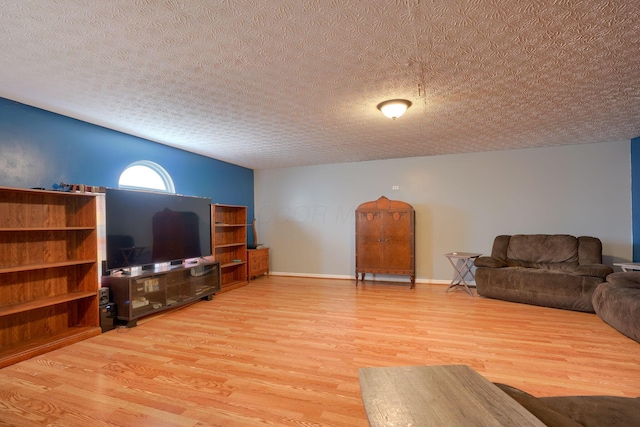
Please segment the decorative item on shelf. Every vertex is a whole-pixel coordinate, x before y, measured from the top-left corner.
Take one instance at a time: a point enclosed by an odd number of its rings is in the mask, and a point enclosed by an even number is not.
[[[89,193],[106,193],[106,187],[94,186],[82,184],[65,184],[63,181],[59,184],[53,184],[52,188],[56,191],[72,192]]]
[[[60,184],[54,183],[52,187],[54,191],[62,191],[67,192],[71,191],[71,186],[62,182]]]
[[[134,309],[149,305],[149,300],[143,297],[139,297],[131,300],[131,305]]]
[[[394,99],[390,100],[384,101],[377,105],[377,107],[385,116],[394,120],[404,114],[408,108],[412,105],[411,101],[403,99]]]
[[[252,227],[253,239],[253,243],[251,244],[247,244],[247,249],[259,249],[264,247],[264,245],[260,243],[258,243],[258,236],[256,226],[256,219],[254,218],[251,224],[246,224],[251,226]]]

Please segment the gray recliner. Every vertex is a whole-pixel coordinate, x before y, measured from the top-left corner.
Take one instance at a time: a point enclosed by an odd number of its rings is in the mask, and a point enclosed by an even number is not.
[[[474,263],[476,267],[475,277],[477,293],[482,296],[516,302],[587,312],[594,312],[592,297],[598,285],[604,282],[608,274],[614,272],[610,267],[602,264],[602,245],[600,240],[594,237],[583,236],[532,234],[534,235],[502,235],[495,238],[491,255],[477,258]]]

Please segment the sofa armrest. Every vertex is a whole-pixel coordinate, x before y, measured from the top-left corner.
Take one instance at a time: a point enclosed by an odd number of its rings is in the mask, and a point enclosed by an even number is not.
[[[486,256],[482,256],[475,259],[474,264],[477,267],[481,267],[498,268],[507,267],[506,262],[492,257]]]
[[[539,399],[522,390],[500,383],[493,383],[499,388],[523,407],[547,426],[550,427],[582,427],[582,425],[572,419],[568,416],[557,411],[547,405]]]
[[[634,272],[618,272],[610,274],[606,278],[607,282],[623,288],[636,288],[640,289],[640,272],[636,271]]]
[[[607,276],[614,271],[609,266],[602,264],[585,264],[577,266],[573,273],[580,276],[586,276],[599,277],[606,281]]]

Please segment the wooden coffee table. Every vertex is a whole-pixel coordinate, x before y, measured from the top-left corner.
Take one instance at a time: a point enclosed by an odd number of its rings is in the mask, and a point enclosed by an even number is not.
[[[544,426],[544,424],[495,385],[466,365],[447,365],[445,366],[421,366],[370,368],[360,368],[359,374],[362,397],[369,422],[372,427],[405,426],[445,426],[450,427],[467,426]]]

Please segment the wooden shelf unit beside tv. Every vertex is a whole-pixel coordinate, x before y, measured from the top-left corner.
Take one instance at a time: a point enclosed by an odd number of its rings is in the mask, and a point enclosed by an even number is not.
[[[99,323],[96,212],[96,197],[89,194],[7,188],[0,186],[0,368],[102,333]]]
[[[220,262],[221,274],[221,293],[248,284],[247,273],[247,206],[241,206],[218,204],[212,204],[212,251],[214,259]]]

